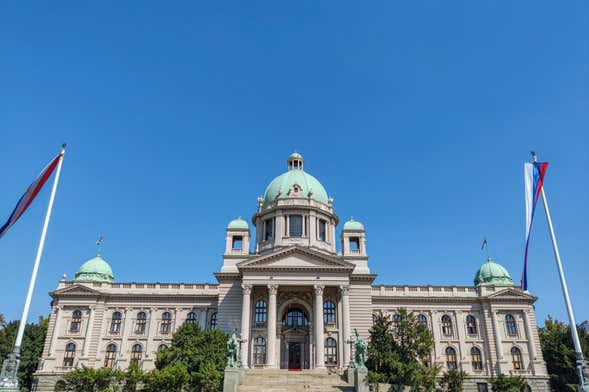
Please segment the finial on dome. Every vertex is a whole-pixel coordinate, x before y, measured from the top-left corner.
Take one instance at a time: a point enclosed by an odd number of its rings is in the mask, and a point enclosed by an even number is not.
[[[288,166],[288,170],[303,170],[304,163],[304,159],[301,154],[299,154],[296,150],[288,157],[287,162]]]

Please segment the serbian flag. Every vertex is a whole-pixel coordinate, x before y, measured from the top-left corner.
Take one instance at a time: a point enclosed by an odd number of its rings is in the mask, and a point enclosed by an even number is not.
[[[524,261],[524,266],[521,281],[521,290],[528,290],[527,275],[528,253],[528,248],[531,231],[535,210],[541,193],[544,177],[548,166],[548,162],[534,162],[532,163],[525,163],[524,167],[525,185],[526,220],[525,258]]]
[[[23,215],[49,178],[58,164],[62,154],[58,154],[55,158],[50,161],[30,186],[18,202],[15,208],[6,222],[0,228],[0,238],[6,233],[11,226],[15,224],[18,219]]]

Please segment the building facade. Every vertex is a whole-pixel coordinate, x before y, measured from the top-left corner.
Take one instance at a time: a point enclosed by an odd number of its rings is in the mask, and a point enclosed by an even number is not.
[[[218,328],[227,333],[237,332],[243,341],[243,361],[246,368],[277,369],[318,369],[345,370],[353,357],[352,337],[356,329],[367,341],[374,316],[383,313],[393,319],[399,308],[406,308],[431,330],[435,341],[430,360],[444,369],[455,368],[468,372],[467,389],[483,391],[491,388],[488,381],[500,374],[514,374],[526,377],[533,391],[549,391],[546,367],[542,357],[534,309],[535,297],[515,286],[508,272],[500,264],[488,259],[477,272],[472,286],[417,286],[374,285],[375,276],[369,268],[365,226],[354,219],[344,223],[338,239],[336,232],[339,220],[334,210],[333,202],[320,182],[305,171],[303,157],[295,152],[288,159],[288,170],[269,184],[263,197],[259,197],[252,220],[255,236],[247,222],[240,218],[230,221],[226,231],[226,243],[222,266],[215,275],[217,284],[179,283],[120,283],[115,281],[111,268],[100,255],[83,264],[73,280],[62,279],[52,294],[52,311],[41,363],[36,374],[37,391],[52,391],[57,380],[66,372],[80,366],[125,368],[132,362],[137,362],[146,370],[153,369],[157,351],[170,344],[173,333],[184,323],[197,323],[203,328]],[[341,252],[335,248],[339,240]]]

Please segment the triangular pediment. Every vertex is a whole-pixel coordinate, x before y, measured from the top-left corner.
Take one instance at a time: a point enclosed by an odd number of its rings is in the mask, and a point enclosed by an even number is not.
[[[263,269],[282,269],[286,270],[290,269],[303,270],[326,270],[346,270],[353,271],[354,265],[344,261],[335,256],[328,255],[320,252],[297,246],[287,248],[265,255],[264,255],[242,262],[237,265],[240,270]]]
[[[51,293],[53,295],[58,295],[62,296],[73,295],[77,296],[82,295],[87,295],[92,296],[102,294],[98,291],[90,288],[81,284],[74,284],[74,285],[56,290]]]
[[[530,294],[519,289],[509,287],[511,288],[506,288],[494,293],[487,296],[488,298],[497,299],[517,299],[522,300],[520,299],[536,300],[537,298]]]

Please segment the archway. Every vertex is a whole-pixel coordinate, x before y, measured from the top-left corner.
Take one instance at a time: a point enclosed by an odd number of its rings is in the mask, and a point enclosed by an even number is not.
[[[286,306],[282,313],[280,328],[280,368],[293,370],[310,369],[310,353],[311,327],[309,313],[304,305],[296,303],[291,303]]]

